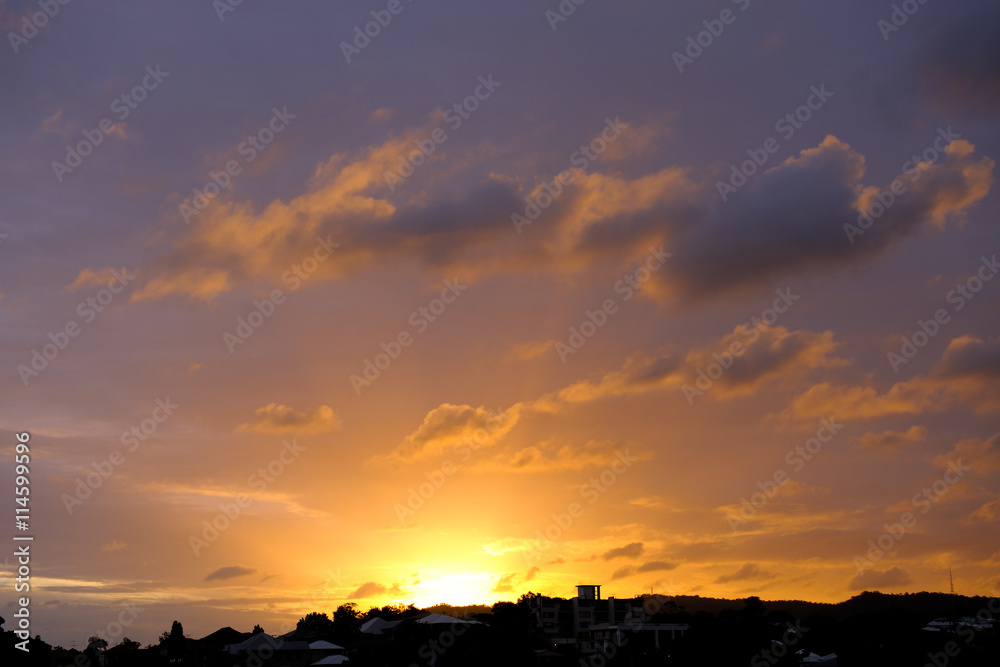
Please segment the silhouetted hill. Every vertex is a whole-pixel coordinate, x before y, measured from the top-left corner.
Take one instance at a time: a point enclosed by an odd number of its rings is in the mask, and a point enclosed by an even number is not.
[[[469,616],[479,614],[487,614],[491,613],[491,605],[476,605],[454,606],[444,603],[440,603],[430,607],[423,608],[422,611],[447,615],[457,617]]]
[[[837,619],[893,611],[903,612],[925,616],[928,620],[941,616],[970,616],[985,608],[990,598],[983,596],[971,597],[932,592],[893,594],[866,591],[837,604],[811,602],[799,600],[762,600],[768,611],[784,611],[798,618],[805,618],[812,615],[830,616]],[[681,595],[670,598],[687,613],[692,615],[702,612],[716,615],[725,610],[741,610],[744,605],[744,599],[731,599]]]

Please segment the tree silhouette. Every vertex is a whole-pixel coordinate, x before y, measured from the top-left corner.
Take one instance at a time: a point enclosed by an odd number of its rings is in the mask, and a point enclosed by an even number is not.
[[[141,646],[139,642],[130,639],[125,636],[120,644],[124,649],[129,650],[138,650]]]
[[[333,614],[333,632],[339,643],[351,640],[359,634],[362,615],[357,608],[356,603],[350,602],[338,607]]]
[[[108,642],[102,638],[96,635],[88,637],[88,649],[92,649],[96,651],[104,650],[108,647]]]
[[[185,640],[182,624],[176,620],[172,624],[170,631],[162,634],[160,638],[160,646],[166,649],[168,657],[172,659],[181,656],[184,650]]]
[[[758,596],[752,596],[747,598],[746,597],[743,613],[746,617],[751,618],[762,616],[767,609]]]
[[[298,621],[295,632],[296,639],[312,641],[319,639],[324,639],[333,635],[335,628],[334,623],[328,618],[327,613],[311,612]]]
[[[259,634],[264,633],[263,629],[259,624],[255,624],[251,632],[251,635],[255,635]]]

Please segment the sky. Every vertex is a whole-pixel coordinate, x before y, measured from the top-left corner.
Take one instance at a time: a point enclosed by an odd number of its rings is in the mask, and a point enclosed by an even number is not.
[[[579,583],[602,584],[602,595],[680,594],[837,602],[863,591],[948,591],[950,569],[958,594],[995,594],[1000,584],[1000,235],[994,164],[1000,152],[1000,54],[994,46],[1000,11],[993,2],[590,1],[230,3],[1,2],[0,275],[1,511],[9,519],[1,616],[14,618],[17,535],[30,537],[30,632],[67,648],[96,634],[151,643],[177,619],[194,638],[226,626],[286,632],[301,615],[344,605],[491,603],[533,592],[570,598]],[[15,457],[20,433],[28,433],[30,502],[17,505]],[[27,504],[27,531],[10,516]]]

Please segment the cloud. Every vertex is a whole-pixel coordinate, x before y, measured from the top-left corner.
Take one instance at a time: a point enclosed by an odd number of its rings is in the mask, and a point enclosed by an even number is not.
[[[499,593],[510,593],[515,591],[517,587],[527,583],[534,579],[536,575],[540,572],[540,568],[536,566],[529,569],[519,581],[516,573],[509,573],[499,576],[496,584],[490,590],[490,592]]]
[[[971,514],[972,518],[993,522],[1000,520],[1000,499],[997,499],[984,504]]]
[[[208,582],[208,581],[223,580],[244,576],[257,572],[255,568],[250,568],[238,565],[228,566],[219,568],[213,571],[206,576],[203,581]]]
[[[807,330],[790,331],[784,327],[744,328],[739,326],[720,339],[691,350],[681,361],[669,355],[629,359],[620,370],[607,373],[598,382],[582,381],[541,399],[535,404],[583,403],[607,396],[638,394],[684,385],[696,385],[707,367],[717,362],[715,355],[722,355],[736,343],[743,345],[742,352],[715,383],[719,388],[717,394],[724,396],[751,393],[765,380],[799,370],[846,365],[848,361],[832,356],[841,344],[834,342],[832,330],[819,333]]]
[[[928,383],[920,378],[895,384],[886,393],[880,394],[874,387],[845,387],[826,382],[815,385],[796,398],[784,414],[784,418],[811,419],[836,415],[838,419],[853,420],[863,420],[895,415],[918,415],[926,412],[943,409],[945,405],[945,388]]]
[[[516,577],[516,574],[512,573],[511,574],[503,575],[499,577],[497,584],[490,589],[490,592],[499,593],[509,593],[514,591],[514,581]]]
[[[944,352],[940,361],[935,368],[935,374],[939,377],[946,379],[967,378],[972,377],[976,378],[993,379],[1000,378],[1000,338],[987,340],[967,335],[952,340]]]
[[[246,485],[213,485],[205,483],[169,483],[152,481],[136,487],[144,495],[161,498],[167,502],[217,511],[219,501],[235,498],[246,492]],[[247,513],[259,513],[275,514],[287,517],[301,517],[313,522],[325,522],[332,519],[332,515],[323,510],[315,509],[301,503],[295,494],[269,489],[255,493],[253,506],[243,511]]]
[[[746,328],[741,326],[718,341],[693,351],[686,356],[681,371],[684,375],[686,384],[699,386],[699,372],[716,363],[718,356],[724,356],[739,343],[744,351],[738,356],[734,356],[730,366],[712,385],[713,393],[725,395],[752,394],[763,382],[776,377],[786,378],[810,369],[844,366],[850,362],[833,355],[841,345],[833,340],[833,331],[826,331],[821,333],[805,330],[790,331],[784,327]]]
[[[510,454],[502,454],[489,460],[482,460],[474,466],[475,470],[492,472],[535,473],[569,470],[581,470],[587,468],[608,467],[618,460],[623,447],[621,443],[609,440],[603,441],[591,440],[582,445],[565,445],[556,449],[546,443],[521,449]],[[641,453],[637,455],[642,460],[648,460],[652,455],[648,453]]]
[[[530,360],[538,357],[546,353],[554,347],[557,342],[556,340],[550,340],[546,341],[531,341],[515,345],[510,352],[510,357],[525,361]]]
[[[370,459],[369,465],[401,465],[466,446],[479,450],[497,445],[527,413],[556,414],[576,405],[616,396],[637,395],[697,383],[703,367],[715,362],[713,354],[729,349],[733,343],[742,340],[747,347],[718,381],[720,398],[752,393],[764,382],[779,377],[789,380],[814,368],[842,366],[850,362],[833,355],[841,345],[833,340],[833,333],[766,327],[753,329],[750,336],[739,327],[717,341],[691,351],[682,360],[669,354],[628,358],[618,370],[608,372],[596,380],[582,380],[531,401],[518,403],[502,413],[493,413],[485,408],[445,403],[429,412],[421,425],[390,453]],[[616,442],[591,440],[582,447],[564,446],[552,457],[546,457],[544,445],[536,445],[477,464],[478,468],[518,472],[574,469],[611,464],[617,454]]]
[[[967,465],[976,473],[984,474],[1000,470],[1000,433],[997,433],[985,440],[974,438],[966,439],[956,443],[949,452],[938,456],[933,461],[934,465],[943,469],[948,469],[951,463]]]
[[[101,550],[107,552],[111,552],[118,551],[125,548],[127,546],[125,542],[117,540],[113,540],[106,544],[102,545]]]
[[[629,266],[651,246],[669,245],[675,257],[644,286],[644,294],[693,301],[767,282],[796,270],[812,271],[852,263],[880,252],[927,223],[940,227],[986,196],[992,184],[992,160],[975,158],[972,144],[955,140],[939,162],[928,166],[881,218],[852,244],[844,231],[887,185],[863,185],[865,158],[834,136],[756,177],[754,183],[722,203],[715,182],[729,175],[714,174],[699,182],[686,167],[671,167],[628,180],[620,176],[571,170],[574,179],[546,212],[547,226],[512,235],[510,213],[524,210],[526,198],[538,194],[545,183],[534,183],[527,193],[511,177],[493,174],[457,198],[426,192],[410,201],[384,196],[384,176],[430,127],[419,126],[351,155],[336,154],[319,166],[301,194],[286,202],[275,199],[257,211],[251,203],[216,198],[186,226],[174,219],[172,227],[184,229],[179,238],[168,241],[172,248],[141,268],[149,278],[131,297],[134,302],[177,295],[209,302],[238,286],[272,281],[311,254],[318,238],[334,239],[341,245],[334,260],[320,262],[313,281],[341,278],[369,267],[375,257],[404,256],[433,271],[458,270],[470,280],[489,274],[544,270],[576,274],[598,265]],[[639,148],[622,143],[616,150],[634,152]]]
[[[722,398],[752,393],[764,382],[777,377],[788,378],[815,368],[844,366],[850,362],[833,355],[841,345],[834,341],[832,330],[820,333],[807,330],[790,331],[784,327],[738,327],[719,339],[693,349],[681,359],[668,355],[628,359],[620,370],[607,373],[597,382],[581,381],[536,401],[534,406],[556,409],[562,404],[583,403],[611,396],[634,395],[686,385],[697,387],[708,366],[718,363],[716,355],[723,356],[737,344],[742,345],[739,356],[734,356],[730,366],[712,385],[712,394]]]
[[[873,569],[868,570],[857,575],[848,583],[848,590],[872,591],[903,586],[912,582],[912,577],[904,570],[898,567],[893,567],[885,571],[880,571]]]
[[[557,411],[568,405],[589,402],[606,397],[645,393],[678,385],[684,379],[679,372],[680,361],[668,355],[654,357],[628,358],[620,370],[607,373],[596,382],[580,381],[562,389],[555,393],[545,395],[531,405],[535,408],[544,411]]]
[[[468,405],[457,405],[445,403],[427,413],[421,425],[398,446],[387,455],[374,457],[369,462],[375,465],[398,465],[451,451],[456,447],[488,448],[498,443],[513,427],[519,420],[521,407],[517,405],[503,412],[497,413],[482,407],[474,408]]]
[[[867,210],[874,197],[889,185],[866,186],[861,183],[866,159],[834,136],[828,136],[815,148],[807,149],[757,177],[753,184],[734,194],[671,243],[675,259],[657,275],[672,284],[670,289],[689,301],[768,281],[792,271],[842,265],[875,255],[927,223],[942,228],[947,218],[959,216],[971,205],[985,197],[992,183],[993,162],[987,158],[973,159],[973,146],[962,140],[953,142],[940,162],[928,166],[917,181],[905,178],[907,189],[864,234],[849,240],[845,225],[856,225],[860,212]]]
[[[927,376],[919,375],[907,381],[897,383],[881,394],[873,387],[853,387],[837,386],[827,382],[815,385],[796,398],[782,416],[787,419],[813,419],[831,415],[848,420],[863,420],[895,415],[916,415],[943,411],[958,402],[972,405],[977,412],[991,412],[1000,406],[1000,339],[986,341],[970,336],[952,339],[939,361]]]
[[[856,448],[882,451],[890,453],[899,453],[913,446],[926,440],[928,433],[927,427],[921,426],[913,426],[904,432],[890,430],[882,432],[869,432],[858,438],[853,438]]]
[[[251,202],[232,202],[222,195],[211,201],[205,209],[190,218],[190,224],[166,254],[148,263],[149,281],[132,295],[133,302],[176,295],[204,301],[212,301],[238,284],[250,283],[263,278],[274,279],[307,257],[312,257],[318,239],[334,235],[333,241],[343,244],[336,259],[319,262],[314,279],[341,275],[351,267],[367,260],[370,250],[355,242],[350,253],[346,249],[369,226],[387,221],[397,209],[385,199],[369,197],[365,192],[382,181],[382,176],[423,132],[416,127],[409,132],[362,151],[352,162],[346,154],[335,154],[317,167],[304,193],[286,202],[274,200],[257,212]],[[187,223],[177,218],[175,225]]]
[[[676,569],[681,564],[677,562],[659,561],[650,561],[639,566],[627,565],[619,568],[612,574],[611,579],[615,580],[623,578],[639,573],[670,570]]]
[[[960,219],[969,207],[987,196],[993,181],[993,160],[974,157],[974,146],[963,140],[954,141],[937,164],[925,164],[918,181],[901,174],[907,189],[881,217],[861,235],[848,234],[879,193],[892,184],[866,185],[862,182],[865,170],[865,157],[831,134],[819,144],[758,175],[752,184],[720,201],[716,183],[729,177],[728,172],[697,182],[686,169],[672,168],[628,182],[597,173],[580,180],[555,210],[560,237],[553,242],[571,256],[589,259],[599,256],[624,258],[651,244],[665,243],[673,251],[673,259],[655,274],[645,291],[693,302],[772,281],[791,272],[826,270],[872,258],[927,224],[942,229],[950,218]]]
[[[532,540],[516,538],[502,538],[485,544],[481,548],[481,553],[493,556],[499,556],[511,552],[526,550],[532,548]]]
[[[250,431],[259,433],[282,434],[291,432],[313,434],[324,433],[340,428],[341,422],[337,414],[328,406],[322,405],[310,410],[296,410],[285,405],[272,402],[255,410],[255,419],[251,422],[242,424],[237,428],[238,432]]]
[[[641,497],[628,500],[628,504],[646,508],[654,508],[662,506],[663,502],[659,496],[653,496],[649,497]]]
[[[643,543],[639,542],[634,542],[624,546],[612,549],[602,554],[602,558],[606,561],[621,557],[632,558],[637,557],[643,553],[644,547]]]
[[[957,14],[957,19],[943,24],[918,52],[911,67],[911,84],[927,102],[950,112],[958,112],[993,118],[1000,110],[1000,55],[995,47],[995,36],[1000,25],[1000,10],[995,3],[985,2],[974,8]]]
[[[363,584],[354,591],[348,595],[348,599],[365,599],[377,597],[383,597],[398,598],[408,593],[398,583],[388,586],[371,581]]]
[[[61,107],[52,114],[44,119],[40,127],[41,131],[45,133],[57,133],[66,140],[70,135],[71,125],[61,120],[64,111]]]
[[[728,583],[740,581],[767,579],[774,578],[776,574],[761,569],[757,564],[751,563],[745,563],[736,571],[730,574],[722,575],[716,578],[715,583]]]
[[[106,287],[110,284],[119,280],[117,276],[118,272],[111,268],[107,268],[96,272],[90,269],[85,268],[79,272],[73,282],[66,287],[66,292],[73,292],[83,287],[89,287],[93,286]],[[122,269],[121,274],[128,274],[127,269]]]

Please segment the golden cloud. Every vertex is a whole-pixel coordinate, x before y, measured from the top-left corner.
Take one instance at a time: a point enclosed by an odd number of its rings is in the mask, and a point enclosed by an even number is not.
[[[319,434],[338,429],[341,425],[341,419],[330,406],[322,405],[310,410],[296,410],[285,405],[273,402],[255,410],[255,420],[237,426],[237,432],[251,432],[277,434],[292,433]]]

